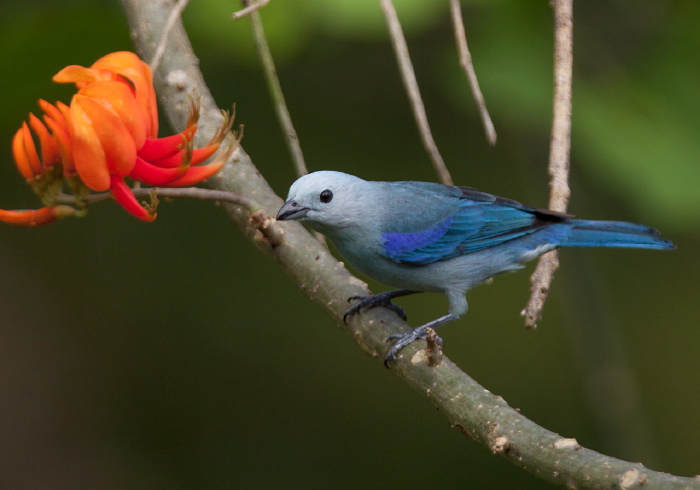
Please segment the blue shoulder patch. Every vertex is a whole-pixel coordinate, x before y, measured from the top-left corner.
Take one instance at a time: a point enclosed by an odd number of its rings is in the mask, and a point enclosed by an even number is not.
[[[428,263],[421,260],[430,257],[419,257],[416,255],[425,255],[416,252],[438,241],[445,235],[453,221],[453,217],[449,216],[429,230],[412,233],[383,233],[382,237],[384,252],[387,257],[393,260],[400,261],[404,261],[409,254],[413,257],[412,263]],[[439,258],[432,260],[428,260],[431,262]]]

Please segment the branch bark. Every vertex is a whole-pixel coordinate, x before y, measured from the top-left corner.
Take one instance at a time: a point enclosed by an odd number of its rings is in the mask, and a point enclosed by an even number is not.
[[[640,464],[621,461],[582,447],[573,439],[564,438],[535,424],[477,383],[447,358],[436,367],[429,366],[419,341],[403,350],[392,371],[426,397],[445,414],[453,427],[514,463],[549,481],[577,488],[700,488],[700,480],[655,472]],[[239,147],[228,166],[207,183],[214,189],[248,196],[263,208],[252,215],[242,206],[222,202],[222,207],[258,248],[278,264],[307,295],[327,312],[341,326],[348,296],[368,294],[367,285],[353,276],[297,222],[277,224],[272,217],[283,203],[259,173],[246,153]],[[205,143],[216,129],[221,116],[198,68],[197,60],[182,25],[178,21],[170,34],[170,41],[155,77],[157,92],[164,102],[167,117],[176,128],[186,123],[189,94],[195,91],[201,96],[202,114],[198,137]],[[139,0],[122,0],[132,31],[132,36],[141,56],[148,60],[155,49],[172,1],[146,2]],[[367,312],[344,327],[364,351],[377,358],[379,367],[387,346],[383,340],[391,333],[410,328],[390,311],[378,308]]]
[[[549,157],[550,191],[549,209],[561,212],[566,212],[570,198],[569,178],[571,137],[573,58],[573,0],[553,0],[555,31],[554,54],[554,80],[553,115]],[[536,328],[549,293],[554,274],[559,266],[558,251],[554,250],[541,257],[531,277],[531,296],[521,315],[525,317],[526,328]]]
[[[492,147],[497,143],[497,134],[493,123],[487,108],[483,94],[480,88],[477,76],[474,68],[471,54],[468,45],[461,9],[460,0],[450,0],[450,10],[459,58],[460,65],[464,71],[466,75],[486,133],[487,140]]]
[[[453,185],[453,181],[441,155],[432,134],[416,77],[411,60],[406,40],[392,0],[379,0],[381,8],[385,17],[400,73],[419,132],[421,139],[441,183],[448,185]]]
[[[276,113],[298,176],[302,176],[308,173],[308,169],[306,165],[301,146],[288,109],[277,73],[272,55],[265,35],[261,17],[258,11],[268,1],[249,4],[250,0],[242,0],[246,8],[234,14],[235,18],[240,18],[247,9],[252,9],[249,13],[255,43],[262,65],[264,74]]]

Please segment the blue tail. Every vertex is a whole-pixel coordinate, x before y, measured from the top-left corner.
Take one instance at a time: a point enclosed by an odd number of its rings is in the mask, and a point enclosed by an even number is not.
[[[676,249],[675,245],[669,240],[660,237],[657,230],[643,225],[625,222],[609,221],[599,221],[572,219],[564,223],[569,226],[570,235],[558,244],[562,247],[613,247],[636,248],[663,250]]]

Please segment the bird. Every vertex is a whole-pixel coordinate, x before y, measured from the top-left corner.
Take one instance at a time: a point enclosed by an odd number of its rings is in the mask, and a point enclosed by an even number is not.
[[[398,289],[367,296],[352,296],[348,301],[358,301],[345,312],[344,321],[368,308],[386,306],[406,320],[406,310],[390,301],[395,298],[420,292],[444,293],[448,301],[448,313],[403,334],[390,335],[386,340],[393,343],[385,357],[385,366],[396,359],[400,350],[417,340],[425,338],[428,330],[458,319],[468,311],[466,292],[496,275],[521,269],[528,262],[557,247],[614,247],[665,250],[675,249],[675,244],[661,236],[656,229],[644,225],[626,222],[577,219],[568,214],[545,209],[538,209],[469,187],[443,185],[436,183],[412,181],[367,181],[347,173],[325,170],[303,175],[291,185],[287,199],[276,216],[277,221],[297,220],[326,236],[351,267],[381,283]]]

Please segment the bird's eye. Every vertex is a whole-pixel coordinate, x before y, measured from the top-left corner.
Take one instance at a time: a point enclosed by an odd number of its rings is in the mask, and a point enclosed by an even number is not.
[[[320,201],[323,203],[330,203],[333,198],[333,192],[328,189],[325,190],[320,193]]]

